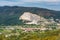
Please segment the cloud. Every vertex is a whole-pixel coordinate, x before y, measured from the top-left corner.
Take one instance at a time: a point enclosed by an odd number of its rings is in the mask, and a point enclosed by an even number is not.
[[[17,2],[5,1],[0,1],[0,6],[4,6],[5,5],[10,6],[17,5],[24,4],[21,2]]]
[[[12,6],[23,6],[34,7],[38,7],[47,8],[60,10],[60,0],[0,0],[0,6],[5,6],[3,5]]]
[[[60,2],[60,0],[21,0],[24,2]]]
[[[50,2],[59,2],[60,0],[43,0],[41,1]]]
[[[13,1],[13,2],[18,0],[0,0],[1,1]]]
[[[0,0],[1,1],[7,1],[18,2],[60,2],[60,0]]]
[[[60,4],[60,0],[0,0],[0,6],[5,5],[19,5],[30,4],[32,3],[37,5],[37,3],[40,4],[44,4],[44,3],[48,5],[59,5]]]

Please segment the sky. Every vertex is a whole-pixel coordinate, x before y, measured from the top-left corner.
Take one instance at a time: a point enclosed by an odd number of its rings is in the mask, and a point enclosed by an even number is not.
[[[60,0],[0,0],[0,6],[21,6],[30,7],[34,7],[45,8],[53,10],[57,10],[60,11]]]

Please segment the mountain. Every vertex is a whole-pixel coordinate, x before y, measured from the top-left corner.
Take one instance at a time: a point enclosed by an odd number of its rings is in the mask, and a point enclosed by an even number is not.
[[[59,19],[60,21],[60,11],[51,10],[43,8],[31,7],[26,7],[14,6],[0,6],[0,25],[19,25],[24,23],[20,20],[19,19],[20,16],[25,12],[30,12],[34,14],[36,14],[45,18],[48,19],[52,17],[53,17],[56,22],[56,19]]]

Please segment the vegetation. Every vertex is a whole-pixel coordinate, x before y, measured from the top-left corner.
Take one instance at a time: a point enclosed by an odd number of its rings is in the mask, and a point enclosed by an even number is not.
[[[53,30],[47,31],[49,30],[43,31],[35,31],[31,32],[33,31],[25,32],[21,30],[9,30],[12,32],[8,32],[6,31],[3,33],[1,34],[0,32],[0,40],[60,40],[60,30]]]
[[[24,12],[31,12],[31,13],[34,13],[38,15],[47,18],[47,19],[51,17],[53,17],[54,19],[57,23],[58,21],[56,21],[55,19],[60,19],[60,11],[49,10],[44,8],[36,8],[36,7],[18,7],[18,6],[3,6],[3,7],[0,7],[0,40],[60,40],[60,29],[58,29],[59,28],[57,24],[54,23],[53,24],[50,24],[49,25],[47,24],[48,25],[42,26],[41,24],[40,25],[34,25],[32,24],[32,25],[27,25],[22,22],[22,20],[19,20],[19,18]],[[44,28],[45,27],[45,28],[48,28],[47,30],[43,30],[43,31],[42,30],[26,31],[25,30],[22,30],[17,28],[21,28],[22,26],[23,28],[41,28],[41,27]],[[49,28],[52,28],[53,30],[48,30]],[[11,28],[9,29],[9,28]],[[57,29],[56,29],[57,28]]]
[[[50,10],[43,8],[30,7],[25,7],[13,6],[4,6],[0,7],[0,25],[17,25],[24,24],[20,21],[22,20],[19,20],[19,17],[25,12],[29,12],[34,13],[38,15],[42,16],[46,18],[53,17],[55,20],[55,18],[60,19],[60,11],[56,11]]]

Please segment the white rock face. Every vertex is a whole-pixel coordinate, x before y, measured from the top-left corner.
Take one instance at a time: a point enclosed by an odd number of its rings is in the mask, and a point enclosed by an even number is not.
[[[26,24],[39,24],[39,21],[44,20],[46,20],[44,18],[39,16],[40,15],[33,14],[29,12],[25,12],[20,16],[19,20],[28,21],[30,21],[25,23]]]
[[[32,21],[31,17],[31,13],[27,12],[26,12],[18,19],[22,20],[20,19],[28,21]]]

